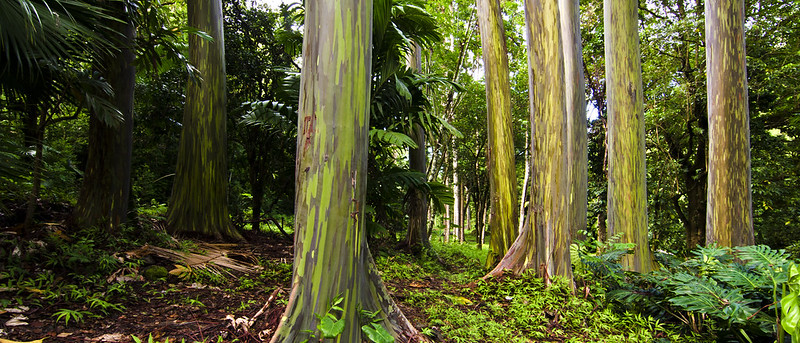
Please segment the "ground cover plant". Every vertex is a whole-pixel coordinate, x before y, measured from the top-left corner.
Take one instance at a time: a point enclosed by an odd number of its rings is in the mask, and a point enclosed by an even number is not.
[[[761,246],[730,248],[705,247],[695,250],[690,258],[683,259],[659,254],[662,268],[650,274],[624,273],[618,260],[627,250],[627,244],[581,242],[573,246],[576,280],[572,284],[556,276],[549,285],[529,271],[519,276],[509,274],[483,279],[486,249],[478,249],[474,242],[446,244],[434,238],[431,250],[418,254],[396,249],[384,241],[375,241],[377,266],[391,294],[414,325],[431,340],[441,342],[669,342],[760,341],[777,338],[781,332],[795,333],[791,320],[780,322],[784,330],[777,331],[777,318],[797,318],[797,297],[800,272],[788,254]],[[3,336],[21,340],[46,339],[50,342],[70,342],[83,339],[113,342],[147,341],[160,342],[260,342],[268,340],[285,305],[291,277],[291,242],[277,231],[245,232],[250,243],[230,250],[229,256],[244,254],[256,258],[257,272],[244,273],[223,268],[190,267],[155,255],[140,257],[123,253],[150,244],[180,251],[203,253],[206,242],[174,239],[159,229],[158,220],[146,215],[140,218],[141,227],[130,227],[115,237],[98,230],[85,230],[69,233],[62,227],[42,228],[40,239],[22,242],[12,235],[4,235],[0,245],[4,263],[1,273]],[[320,325],[317,337],[336,337],[340,307],[333,302]],[[365,316],[364,325],[376,342],[389,341]]]

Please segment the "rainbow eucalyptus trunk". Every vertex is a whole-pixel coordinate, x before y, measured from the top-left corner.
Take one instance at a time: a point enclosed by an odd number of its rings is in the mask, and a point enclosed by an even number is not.
[[[638,30],[638,2],[634,0],[605,0],[604,5],[605,38],[608,129],[608,237],[621,232],[623,243],[635,243],[634,253],[625,255],[621,261],[626,269],[644,273],[653,270],[654,264],[648,241],[645,154],[643,95]]]
[[[295,214],[295,257],[291,292],[284,315],[271,342],[300,342],[315,336],[311,342],[323,338],[318,328],[319,318],[329,313],[344,321],[344,330],[332,341],[339,342],[363,342],[359,311],[377,311],[377,320],[400,342],[424,340],[403,315],[388,294],[376,269],[367,245],[364,218],[366,189],[369,106],[372,1],[343,0],[339,1],[307,1],[306,6],[305,29],[298,126]],[[342,310],[330,310],[330,305],[338,299]]]
[[[107,67],[104,76],[115,92],[112,101],[122,115],[122,122],[112,127],[98,119],[96,114],[90,118],[89,137],[89,152],[82,185],[74,216],[75,223],[82,226],[100,226],[106,229],[117,229],[127,218],[130,191],[133,120],[133,108],[135,79],[134,54],[132,46],[136,29],[131,22],[120,21],[112,24],[122,35],[121,49],[117,56],[107,56],[103,64]],[[116,13],[124,13],[124,2],[118,2],[115,9]]]
[[[488,155],[488,171],[490,187],[490,206],[491,211],[489,219],[490,238],[489,251],[486,262],[486,268],[493,268],[508,250],[517,236],[517,197],[511,109],[508,61],[500,4],[498,0],[477,0],[477,10],[480,29],[486,80],[487,124],[489,144]]]
[[[566,142],[569,138],[567,107],[565,92],[564,56],[559,23],[559,10],[557,0],[526,0],[525,7],[528,35],[529,77],[532,150],[532,182],[527,224],[514,244],[502,260],[488,275],[497,275],[508,269],[518,274],[527,269],[534,268],[548,282],[552,276],[557,275],[572,279],[569,250],[570,240],[570,199],[568,149]]]
[[[407,235],[405,244],[410,248],[419,247],[430,248],[429,236],[427,229],[428,204],[429,202],[427,193],[419,189],[410,189],[408,195],[409,201],[407,207],[407,213],[409,218]],[[409,149],[409,166],[412,171],[416,171],[427,175],[427,161],[426,138],[425,131],[419,123],[413,124],[413,131],[411,135],[418,147]],[[415,70],[419,71],[421,68],[421,50],[419,45],[415,43],[413,46],[413,51],[409,59],[409,65]],[[427,181],[427,177],[421,181]]]
[[[227,205],[226,118],[225,104],[226,100],[223,23],[221,0],[189,0],[187,3],[188,25],[210,34],[214,41],[205,40],[195,35],[189,36],[190,62],[201,72],[202,80],[190,80],[188,84],[175,178],[167,216],[167,225],[172,232],[184,234],[196,234],[221,238],[242,239],[241,235],[235,230],[230,222]]]
[[[706,244],[717,243],[723,246],[738,246],[754,244],[752,210],[748,96],[747,92],[744,33],[744,2],[740,0],[707,0],[705,7],[706,17],[708,110],[709,132],[708,193],[706,221]]]
[[[570,232],[573,239],[580,238],[579,231],[587,229],[588,193],[588,157],[587,146],[588,142],[584,76],[583,72],[579,4],[579,0],[558,0],[562,45],[564,53],[564,69],[567,136],[566,140],[570,195],[569,202],[569,222]]]

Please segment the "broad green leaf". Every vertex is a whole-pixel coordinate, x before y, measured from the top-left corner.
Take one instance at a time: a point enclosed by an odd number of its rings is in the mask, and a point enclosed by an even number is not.
[[[380,343],[394,343],[395,341],[394,337],[382,326],[376,323],[371,323],[370,325],[366,325],[362,326],[362,331],[368,338],[371,342]]]
[[[335,338],[339,336],[343,332],[345,323],[343,318],[336,321],[328,316],[324,316],[322,319],[318,327],[324,338]]]

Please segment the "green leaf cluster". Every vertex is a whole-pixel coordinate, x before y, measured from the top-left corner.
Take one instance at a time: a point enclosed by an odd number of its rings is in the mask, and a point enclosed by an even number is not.
[[[670,255],[661,254],[662,269],[646,275],[629,273],[622,283],[613,284],[607,297],[627,307],[664,320],[679,320],[695,333],[710,332],[721,339],[733,338],[745,341],[783,336],[776,324],[782,316],[778,304],[782,302],[780,290],[790,281],[790,271],[794,268],[788,254],[783,250],[775,250],[763,245],[730,248],[713,246],[694,249],[691,257],[681,261]],[[791,286],[786,294],[791,294]]]

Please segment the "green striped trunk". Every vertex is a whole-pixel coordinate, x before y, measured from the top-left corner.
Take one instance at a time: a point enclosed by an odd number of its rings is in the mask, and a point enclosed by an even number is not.
[[[167,215],[167,225],[171,232],[225,238],[241,239],[240,235],[233,227],[230,221],[227,204],[227,179],[228,173],[226,157],[227,142],[226,125],[226,97],[222,7],[221,0],[189,0],[187,3],[188,25],[208,33],[214,41],[205,40],[195,35],[189,35],[190,62],[200,71],[202,80],[192,80],[188,82],[181,136],[175,177]]]
[[[752,205],[748,95],[746,74],[744,31],[744,0],[707,0],[705,5],[706,17],[706,36],[709,145],[706,226],[706,244],[716,243],[722,246],[741,246],[754,244]]]
[[[621,233],[621,242],[636,244],[633,254],[625,255],[621,261],[626,269],[644,273],[653,270],[654,264],[648,238],[645,151],[643,92],[638,30],[638,0],[604,0],[607,103],[608,127],[607,137],[608,157],[608,237]]]
[[[486,262],[486,268],[493,268],[507,252],[517,236],[518,232],[516,225],[518,216],[517,209],[516,170],[515,166],[508,61],[500,4],[498,0],[477,0],[477,11],[482,45],[486,85],[488,145],[488,174],[490,186],[490,213],[489,224],[490,236],[489,251]]]
[[[522,232],[504,258],[488,275],[497,275],[507,268],[517,274],[532,268],[549,283],[550,277],[558,275],[571,279],[572,275],[569,253],[570,238],[569,191],[569,146],[566,142],[569,138],[567,107],[565,95],[564,51],[562,47],[558,0],[525,0],[525,10],[527,23],[529,80],[530,100],[532,179],[528,216]]]
[[[345,323],[342,333],[326,342],[363,342],[361,326],[367,323],[360,322],[360,310],[378,311],[377,320],[402,343],[412,339],[423,339],[394,304],[380,278],[367,245],[364,219],[366,188],[369,115],[369,91],[371,71],[372,1],[343,0],[339,1],[306,1],[306,11],[298,125],[296,182],[294,267],[291,291],[286,309],[272,342],[301,342],[307,339],[314,343],[322,338],[319,318],[329,313]],[[342,310],[329,310],[338,298]]]

